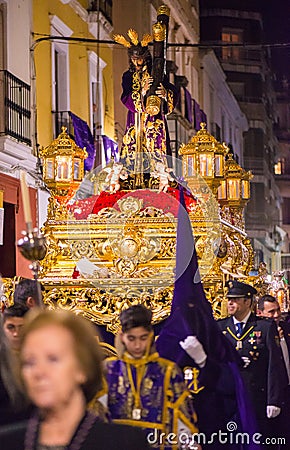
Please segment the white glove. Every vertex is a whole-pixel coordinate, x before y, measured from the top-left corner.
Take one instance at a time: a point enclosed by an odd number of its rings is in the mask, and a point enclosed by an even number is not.
[[[280,413],[281,412],[281,408],[280,408],[276,406],[271,405],[267,405],[267,418],[273,418],[277,417]]]
[[[251,361],[249,357],[243,356],[241,357],[244,363],[243,368],[249,367],[247,366],[249,365]]]
[[[195,362],[195,363],[201,367],[204,367],[207,357],[207,356],[202,345],[199,341],[196,336],[187,336],[185,340],[179,342],[180,345],[184,350]]]

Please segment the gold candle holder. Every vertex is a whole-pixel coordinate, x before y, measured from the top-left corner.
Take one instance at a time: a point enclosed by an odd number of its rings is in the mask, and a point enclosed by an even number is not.
[[[40,265],[39,261],[45,258],[47,248],[46,241],[44,236],[39,232],[37,228],[32,229],[34,230],[28,232],[24,231],[22,232],[23,236],[17,243],[18,248],[19,248],[22,255],[32,263],[28,266],[32,271],[34,279],[37,284],[37,302],[38,306],[43,306],[42,296],[40,283],[38,281],[38,277],[40,269]]]

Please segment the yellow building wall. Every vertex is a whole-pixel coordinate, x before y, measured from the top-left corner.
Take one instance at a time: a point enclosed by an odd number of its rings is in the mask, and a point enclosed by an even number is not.
[[[114,140],[114,102],[112,67],[112,50],[105,44],[74,42],[68,42],[69,52],[70,110],[90,124],[90,107],[88,51],[94,51],[107,63],[103,71],[103,96],[104,128],[101,132]],[[51,41],[43,41],[35,45],[34,53],[35,69],[37,123],[38,143],[42,146],[47,146],[53,139],[52,90],[52,73],[51,50]],[[73,9],[69,4],[63,4],[58,0],[33,0],[33,23],[34,41],[42,37],[49,36],[51,32],[50,15],[55,15],[73,31],[72,37],[96,39],[88,30],[88,25]],[[79,3],[84,7],[86,2],[83,1]]]
[[[111,53],[109,59],[102,58],[107,62],[107,66],[104,69],[103,73],[104,81],[103,86],[104,108],[105,113],[104,118],[104,134],[108,136],[112,139],[116,138],[115,137],[115,126],[114,103],[114,92],[113,69],[113,58]]]

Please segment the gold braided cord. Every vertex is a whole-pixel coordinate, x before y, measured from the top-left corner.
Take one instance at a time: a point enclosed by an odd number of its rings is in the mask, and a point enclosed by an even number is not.
[[[133,74],[132,93],[132,97],[136,111],[140,112],[140,114],[143,110],[142,102],[141,97],[141,83],[138,71]]]
[[[129,29],[127,33],[131,41],[134,45],[138,45],[139,40],[138,39],[138,33],[133,29]]]
[[[168,90],[167,93],[167,98],[168,114],[169,114],[173,111],[174,107],[173,96],[173,92],[170,90]]]
[[[148,34],[144,34],[142,39],[141,42],[141,46],[144,47],[148,45],[153,39],[152,35]]]
[[[124,46],[125,47],[130,48],[131,46],[130,42],[126,40],[126,38],[122,35],[118,34],[114,34],[116,35],[113,35],[113,39],[116,40],[114,41]]]

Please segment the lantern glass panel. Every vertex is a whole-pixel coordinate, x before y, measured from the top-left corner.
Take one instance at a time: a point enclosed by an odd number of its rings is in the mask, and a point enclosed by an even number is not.
[[[215,155],[215,176],[223,176],[224,169],[223,164],[224,161],[223,156],[218,154],[219,155]]]
[[[81,172],[80,168],[81,170],[81,160],[79,159],[74,159],[74,180],[80,180],[81,178],[81,173],[79,172]]]
[[[238,179],[227,179],[228,189],[228,199],[231,200],[239,200],[240,196],[240,180]]]
[[[46,169],[45,178],[48,179],[54,179],[54,158],[48,158],[46,161]]]
[[[218,199],[223,200],[221,199],[226,199],[227,197],[226,186],[226,182],[224,179],[221,183],[221,184],[218,188],[217,195],[218,193]]]
[[[250,197],[250,184],[248,180],[242,180],[241,186],[242,196],[243,199],[249,199]]]
[[[57,173],[56,180],[60,180],[58,181],[65,180],[70,180],[71,176],[70,163],[70,157],[66,156],[57,156]]]
[[[213,172],[213,168],[212,155],[210,154],[201,154],[199,155],[200,171],[200,175],[204,177],[212,177],[214,176]]]
[[[194,164],[193,158],[192,156],[188,156],[187,163],[187,175],[189,176],[193,176],[194,170],[193,164]]]

